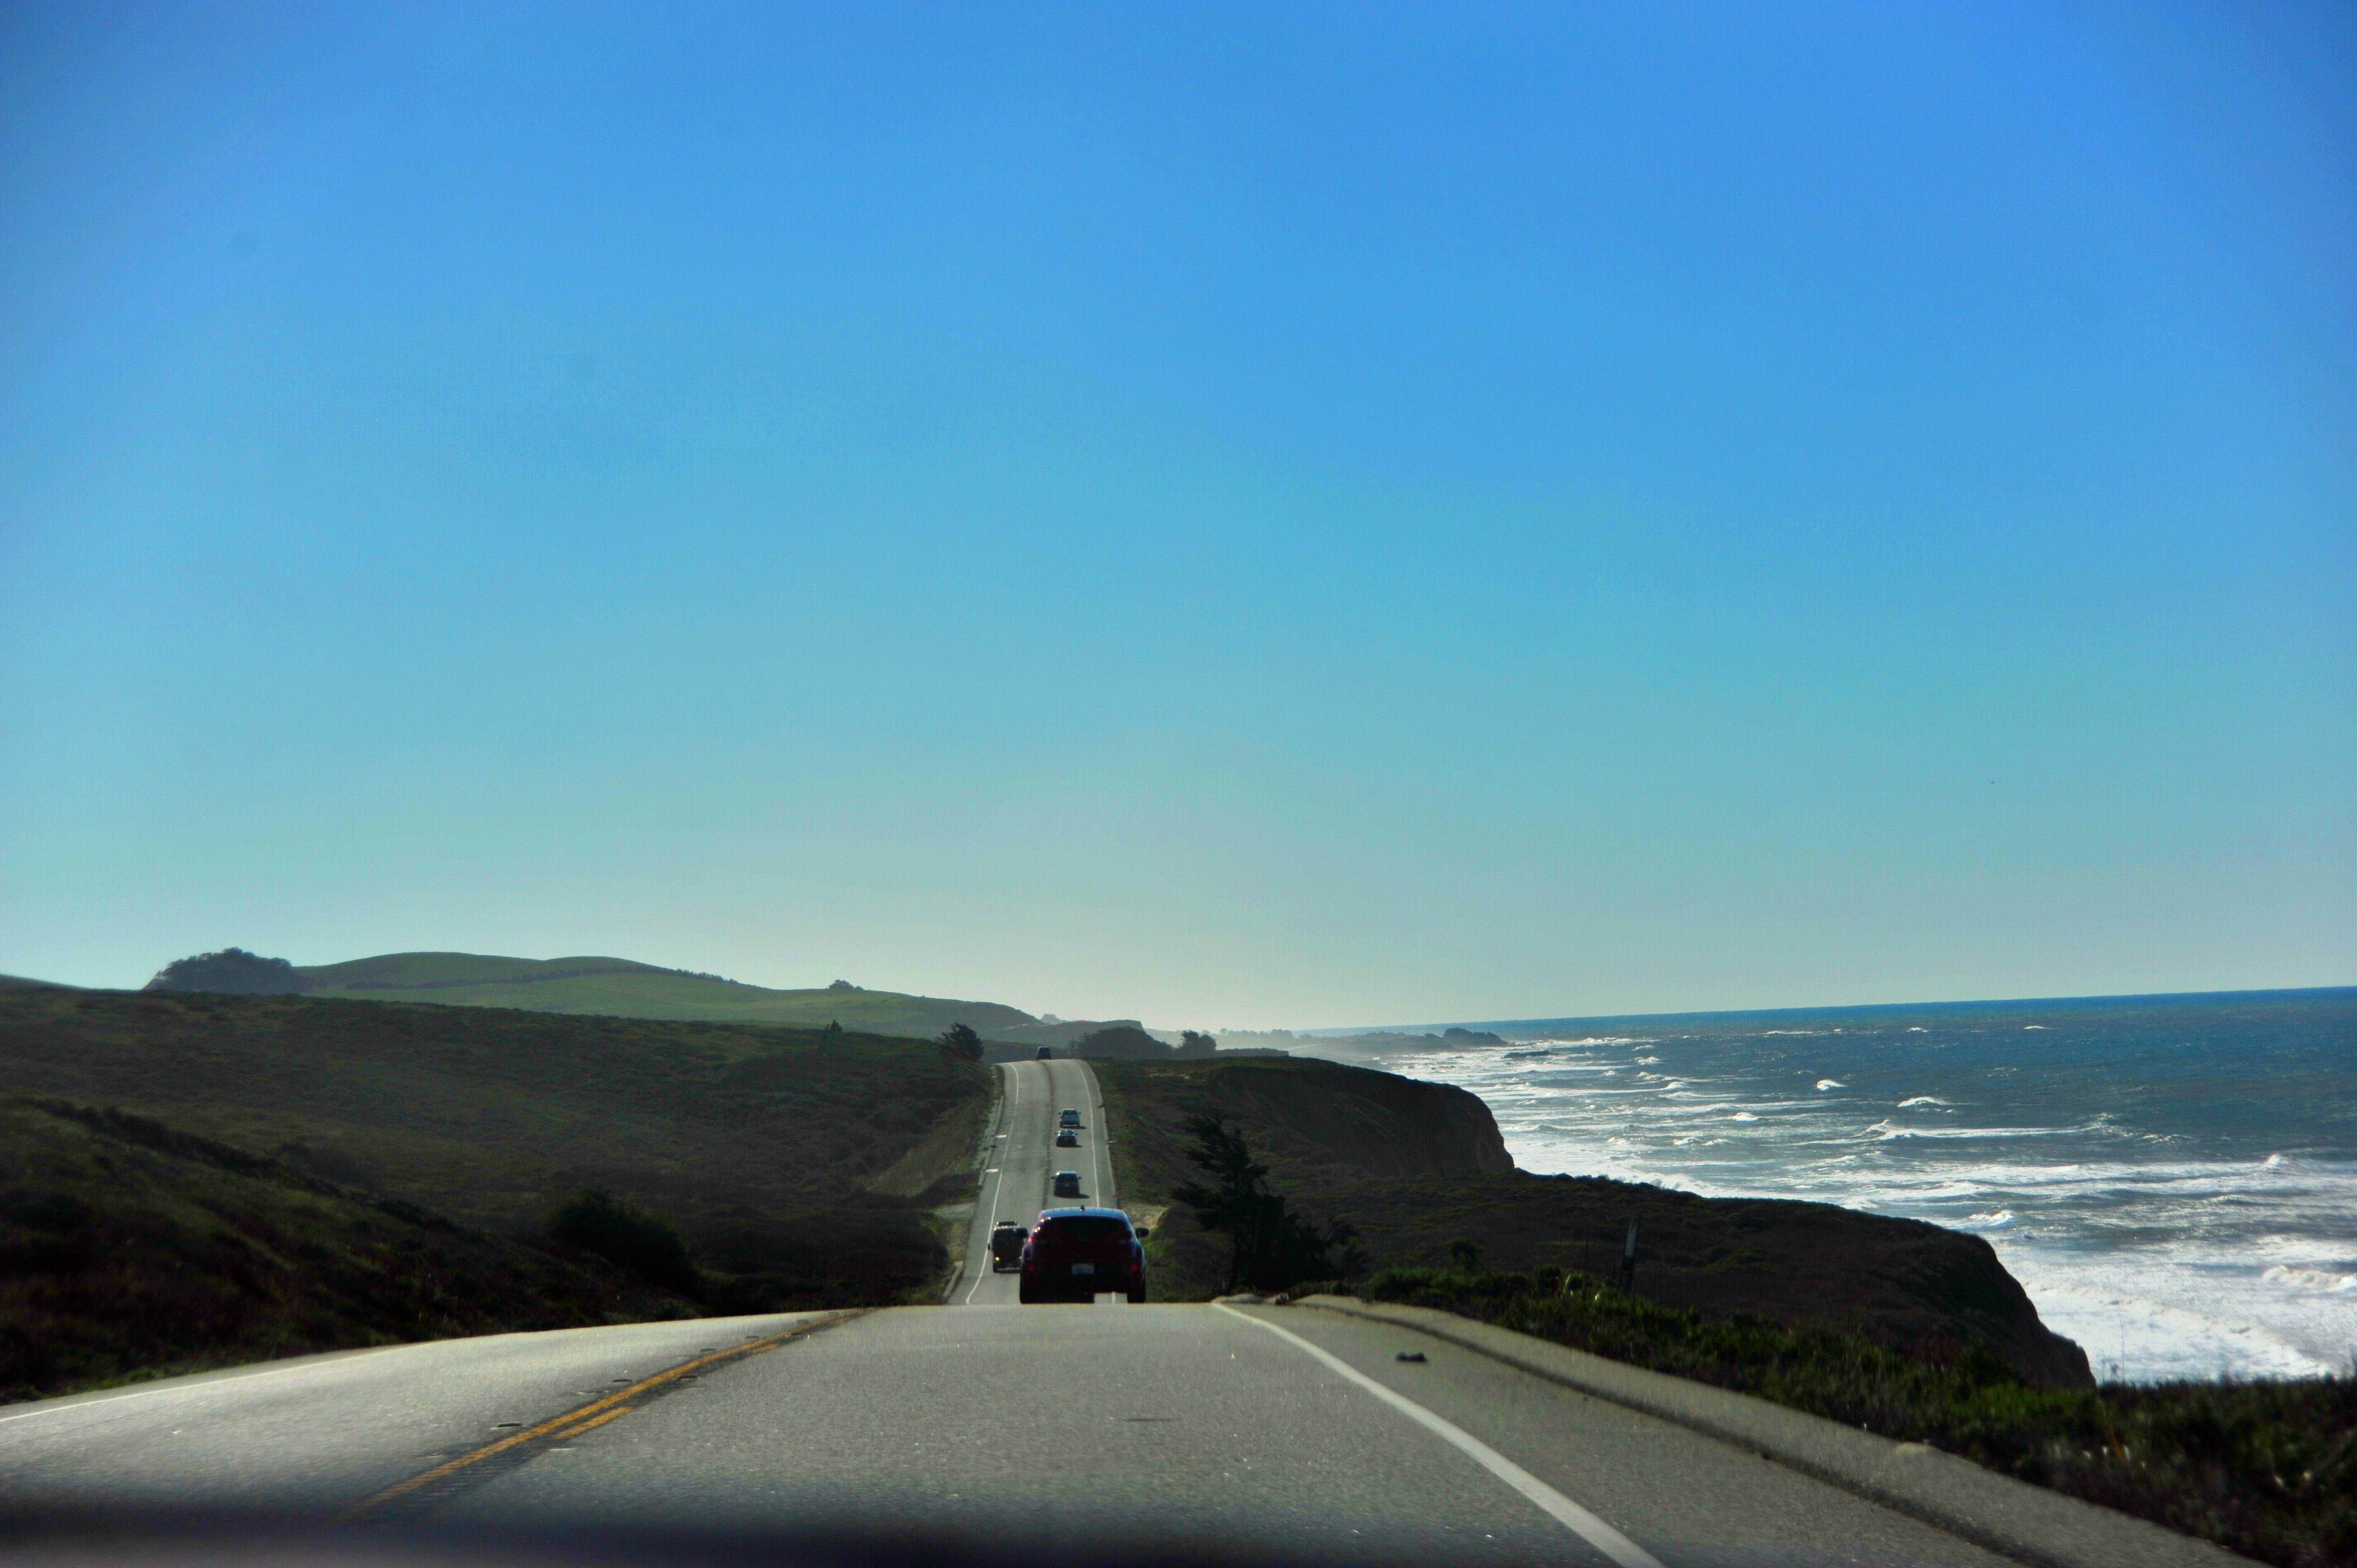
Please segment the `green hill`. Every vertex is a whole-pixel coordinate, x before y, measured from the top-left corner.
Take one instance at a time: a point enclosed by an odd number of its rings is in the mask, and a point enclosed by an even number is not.
[[[123,1110],[338,1185],[424,1206],[461,1224],[505,1235],[533,1236],[554,1204],[576,1187],[599,1187],[675,1218],[699,1266],[719,1276],[739,1307],[888,1300],[921,1287],[948,1260],[927,1219],[945,1190],[971,1185],[973,1147],[991,1090],[989,1072],[921,1040],[743,1024],[583,1016],[331,997],[0,988],[0,1090]]]
[[[866,990],[844,984],[810,990],[777,990],[617,958],[594,956],[538,960],[447,952],[412,952],[296,969],[304,995],[518,1009],[559,1014],[823,1027],[832,1021],[855,1033],[928,1038],[962,1021],[985,1036],[1038,1023],[1030,1015],[1004,1004]]]

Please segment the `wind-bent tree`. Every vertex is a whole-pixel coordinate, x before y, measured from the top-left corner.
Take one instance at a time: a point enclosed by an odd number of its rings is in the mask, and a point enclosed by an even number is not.
[[[945,1053],[954,1060],[979,1061],[984,1055],[983,1043],[976,1031],[967,1025],[955,1022],[938,1037],[938,1043]]]
[[[1266,1167],[1254,1159],[1240,1130],[1230,1129],[1222,1116],[1198,1113],[1182,1123],[1196,1142],[1189,1159],[1212,1180],[1209,1183],[1190,1183],[1172,1189],[1171,1197],[1193,1209],[1199,1224],[1231,1236],[1232,1258],[1224,1290],[1232,1291],[1244,1283],[1262,1288],[1282,1288],[1309,1278],[1331,1277],[1336,1271],[1328,1255],[1334,1246],[1345,1248],[1344,1273],[1356,1259],[1354,1229],[1342,1221],[1324,1227],[1289,1212],[1285,1197],[1265,1185]]]

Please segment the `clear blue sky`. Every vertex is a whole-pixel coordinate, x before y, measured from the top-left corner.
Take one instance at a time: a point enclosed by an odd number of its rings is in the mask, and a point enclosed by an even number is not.
[[[775,984],[856,983],[1182,1025],[1265,1025],[2331,983],[2357,981],[2357,15],[2345,5],[823,6],[176,5],[18,5],[0,15],[0,972],[135,986],[171,957],[231,943],[312,963],[404,949],[626,955]]]

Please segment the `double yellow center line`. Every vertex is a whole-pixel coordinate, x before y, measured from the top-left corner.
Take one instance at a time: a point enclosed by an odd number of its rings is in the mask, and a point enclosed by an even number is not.
[[[334,1516],[333,1523],[356,1521],[403,1498],[479,1464],[528,1444],[579,1435],[617,1419],[636,1408],[632,1402],[712,1367],[759,1354],[862,1315],[847,1310],[811,1319],[782,1332],[705,1355],[653,1375],[584,1406],[497,1440],[406,1479],[354,1504]]]

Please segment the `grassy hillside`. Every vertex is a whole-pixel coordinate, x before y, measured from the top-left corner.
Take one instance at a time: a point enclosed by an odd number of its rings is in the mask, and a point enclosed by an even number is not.
[[[33,1398],[140,1375],[162,1375],[304,1352],[480,1333],[581,1326],[694,1315],[694,1305],[586,1255],[467,1230],[410,1205],[371,1198],[146,1120],[18,1097],[0,1101],[0,1401]]]
[[[307,995],[522,1009],[550,1013],[822,1027],[833,1021],[853,1032],[931,1038],[958,1021],[987,1035],[1036,1023],[1029,1014],[998,1004],[925,997],[854,988],[776,990],[614,958],[579,957],[541,961],[472,954],[420,952],[395,954],[296,970]]]
[[[1092,1062],[1104,1098],[1119,1190],[1131,1209],[1159,1210],[1173,1187],[1196,1178],[1181,1122],[1189,1114],[1214,1112],[1241,1126],[1277,1187],[1308,1214],[1331,1218],[1324,1194],[1364,1178],[1508,1172],[1512,1166],[1488,1107],[1467,1090],[1316,1059],[1254,1058],[1231,1061]],[[1147,1247],[1155,1290],[1162,1299],[1205,1299],[1223,1283],[1227,1242],[1198,1228],[1183,1206],[1163,1216]]]
[[[1152,1062],[1092,1061],[1112,1113],[1119,1117],[1120,1180],[1124,1190],[1158,1193],[1194,1177],[1180,1122],[1188,1114],[1210,1110],[1243,1125],[1281,1189],[1318,1188],[1365,1177],[1509,1172],[1513,1165],[1489,1110],[1479,1098],[1462,1089],[1310,1058],[1250,1058],[1242,1059]]]
[[[918,1288],[946,1258],[925,1217],[940,1196],[909,1191],[910,1161],[946,1119],[966,1126],[989,1094],[986,1071],[921,1041],[751,1026],[656,1021],[329,999],[38,989],[0,989],[0,1090],[124,1108],[327,1180],[404,1198],[473,1226],[507,1233],[533,1232],[560,1196],[597,1186],[676,1217],[701,1267],[734,1277],[739,1305],[888,1300]]]

